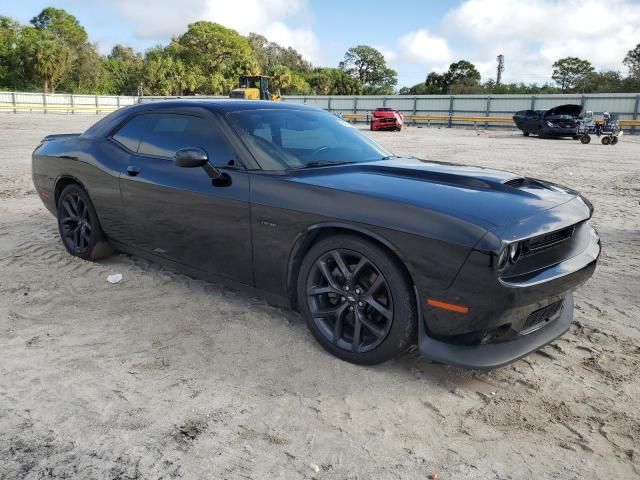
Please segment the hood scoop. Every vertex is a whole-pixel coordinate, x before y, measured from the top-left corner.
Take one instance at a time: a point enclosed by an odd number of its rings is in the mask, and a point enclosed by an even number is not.
[[[527,188],[534,189],[546,189],[547,187],[543,184],[538,181],[529,178],[523,177],[516,177],[503,182],[502,184],[516,189],[523,189]]]
[[[514,188],[521,188],[527,185],[528,181],[527,179],[523,177],[518,177],[520,178],[513,178],[502,183],[505,185],[510,186]]]

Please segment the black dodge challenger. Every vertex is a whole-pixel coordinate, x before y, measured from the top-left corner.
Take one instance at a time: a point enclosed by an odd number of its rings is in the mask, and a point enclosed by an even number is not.
[[[391,359],[416,344],[423,355],[436,361],[474,368],[491,368],[507,364],[553,341],[568,329],[573,315],[572,292],[592,276],[600,251],[600,239],[589,223],[593,206],[576,192],[562,186],[501,171],[394,156],[342,120],[319,109],[294,104],[233,100],[211,101],[162,101],[123,108],[105,117],[82,134],[47,135],[33,153],[33,182],[45,206],[57,217],[62,242],[70,254],[89,260],[99,259],[115,249],[148,258],[194,276],[259,289],[269,298],[300,310],[316,340],[331,353],[352,363],[375,364]]]
[[[581,105],[569,104],[554,107],[548,110],[525,110],[516,112],[513,117],[514,122],[518,128],[522,131],[524,136],[528,136],[531,134],[537,135],[542,138],[547,137],[573,137],[577,139],[578,135],[578,119],[581,114],[583,109]]]

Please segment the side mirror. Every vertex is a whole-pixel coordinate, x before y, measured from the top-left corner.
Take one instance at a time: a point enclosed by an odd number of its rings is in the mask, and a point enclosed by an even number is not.
[[[207,153],[202,149],[194,147],[184,148],[179,150],[175,153],[174,162],[176,166],[184,168],[191,168],[202,167],[209,162]]]
[[[200,148],[194,147],[179,149],[175,154],[174,158],[174,162],[176,166],[184,168],[191,168],[202,167],[212,180],[217,180],[223,176],[222,172],[221,172],[209,162],[208,156],[206,152]]]

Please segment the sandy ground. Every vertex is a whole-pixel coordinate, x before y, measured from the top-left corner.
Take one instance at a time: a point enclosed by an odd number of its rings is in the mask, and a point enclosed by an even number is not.
[[[120,254],[95,264],[69,257],[59,241],[55,222],[34,193],[30,176],[30,152],[45,133],[81,131],[96,120],[96,116],[0,115],[0,431],[0,479],[78,478],[82,479],[265,478],[369,479],[426,478],[436,472],[439,479],[573,479],[627,479],[640,477],[640,340],[638,295],[640,291],[640,137],[624,137],[616,147],[523,137],[513,130],[478,131],[407,127],[402,133],[375,133],[375,138],[396,153],[502,168],[563,183],[584,192],[596,206],[594,222],[602,237],[604,252],[594,278],[577,293],[575,323],[568,334],[529,358],[487,374],[431,364],[415,354],[374,368],[357,367],[337,360],[319,348],[296,313],[268,305],[265,301],[171,272],[139,259]],[[105,282],[108,273],[123,272],[124,280],[115,286]]]

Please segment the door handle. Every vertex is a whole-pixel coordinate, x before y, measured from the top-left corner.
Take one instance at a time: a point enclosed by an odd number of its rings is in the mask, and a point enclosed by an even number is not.
[[[127,174],[130,176],[136,176],[141,171],[140,167],[134,166],[128,166],[126,170]]]

